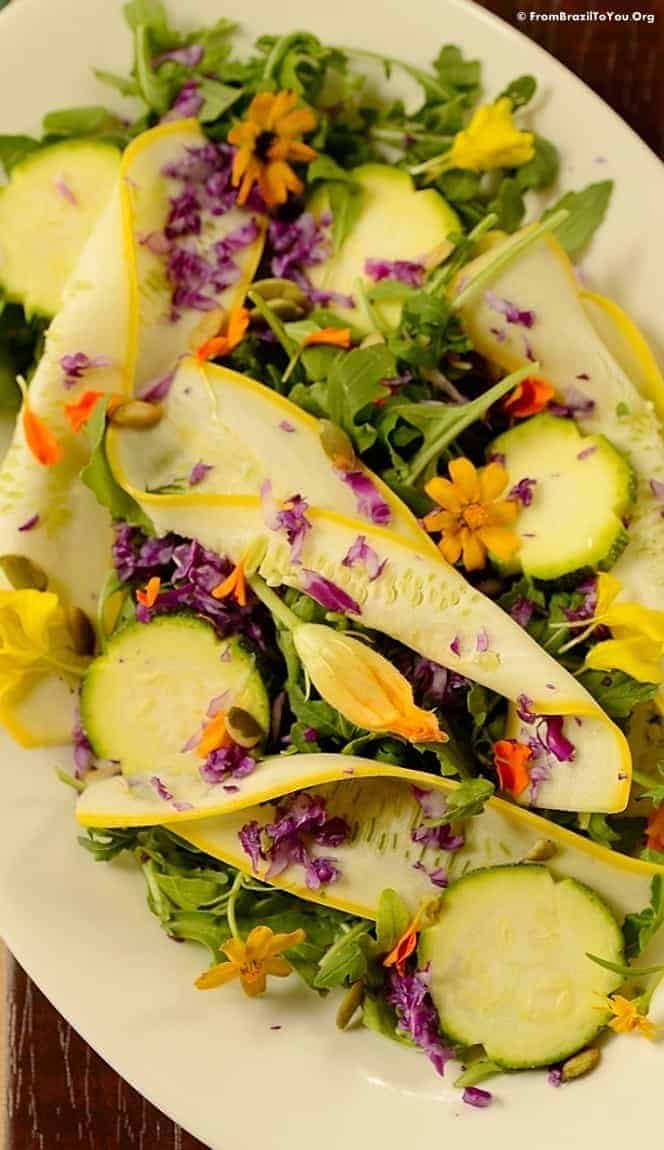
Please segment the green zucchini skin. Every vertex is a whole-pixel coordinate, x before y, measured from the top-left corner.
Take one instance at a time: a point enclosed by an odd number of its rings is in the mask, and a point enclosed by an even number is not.
[[[22,304],[27,314],[51,318],[59,311],[65,286],[75,268],[82,250],[111,194],[119,173],[120,151],[109,143],[80,139],[57,143],[34,151],[13,168],[10,180],[0,191],[0,285],[7,300]]]
[[[488,448],[488,456],[503,455],[511,486],[515,487],[524,479],[534,480],[530,503],[521,507],[515,529],[521,540],[521,546],[510,567],[512,571],[520,570],[533,578],[550,581],[588,570],[607,570],[615,564],[629,542],[629,534],[623,523],[636,498],[636,476],[625,456],[603,435],[584,436],[572,420],[544,413],[520,423],[497,437]]]
[[[507,1069],[537,1068],[561,1061],[586,1046],[606,1024],[609,1015],[600,1009],[601,999],[617,989],[623,977],[601,968],[586,957],[591,952],[617,964],[623,963],[623,936],[615,917],[597,893],[572,877],[557,881],[546,867],[529,863],[488,868],[472,872],[451,885],[445,893],[438,922],[420,935],[419,964],[431,963],[431,992],[444,1033],[455,1042],[465,1045],[483,1044],[488,1057]]]

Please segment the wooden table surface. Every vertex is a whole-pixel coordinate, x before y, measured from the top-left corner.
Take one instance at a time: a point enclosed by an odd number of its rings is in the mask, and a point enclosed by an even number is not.
[[[205,1150],[198,1141],[174,1125],[130,1088],[81,1040],[10,957],[4,962],[0,953],[0,1001],[5,998],[5,1059],[0,1049],[0,1088],[6,1097],[6,1114],[0,1109],[0,1144],[11,1150],[76,1150],[80,1147],[99,1150]],[[582,12],[593,7],[589,0],[485,0],[484,6],[520,28],[581,77],[624,117],[659,155],[664,154],[664,0],[635,0],[630,4],[596,1],[598,11],[655,13],[655,23],[640,22],[618,23],[605,22],[578,23],[518,21],[517,12]],[[443,35],[453,41],[455,31],[449,26]],[[7,1126],[4,1140],[2,1132],[3,1119]]]

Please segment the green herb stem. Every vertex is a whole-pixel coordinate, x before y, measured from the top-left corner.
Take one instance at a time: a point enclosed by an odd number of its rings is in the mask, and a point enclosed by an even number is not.
[[[248,297],[256,309],[265,320],[271,330],[279,341],[286,354],[291,358],[299,350],[299,345],[288,334],[283,323],[258,292],[248,291]]]
[[[569,214],[564,208],[527,229],[515,240],[501,248],[494,256],[463,288],[452,301],[452,307],[457,311],[473,300],[501,271],[542,237],[553,231],[562,224]],[[534,370],[534,364],[528,371]]]
[[[226,914],[229,927],[234,938],[241,939],[242,937],[237,924],[236,915],[236,902],[244,882],[244,872],[238,871],[231,887],[226,908]]]
[[[261,576],[254,574],[248,578],[247,582],[257,597],[270,611],[273,616],[288,630],[292,630],[299,625],[300,621],[296,615],[292,612],[278,595],[272,590]]]

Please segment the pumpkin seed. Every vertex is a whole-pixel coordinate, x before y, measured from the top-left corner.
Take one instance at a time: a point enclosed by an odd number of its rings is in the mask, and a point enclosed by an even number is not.
[[[372,331],[365,336],[360,343],[359,348],[364,349],[376,345],[385,344],[385,338],[379,331]]]
[[[320,441],[325,453],[337,467],[343,470],[349,470],[355,465],[355,453],[352,442],[347,434],[341,427],[329,420],[321,420],[320,427]]]
[[[362,1004],[364,996],[364,985],[361,979],[351,985],[341,1001],[336,1016],[336,1024],[339,1029],[345,1029],[350,1023],[355,1014]]]
[[[306,312],[306,308],[293,299],[288,298],[278,297],[269,301],[269,307],[271,312],[280,319],[286,321],[292,321],[302,318]],[[250,312],[250,320],[253,325],[265,324],[264,318],[256,308]]]
[[[552,840],[542,839],[535,842],[531,848],[527,851],[522,860],[524,862],[538,862],[547,860],[553,857],[557,850],[556,844]]]
[[[134,429],[145,429],[156,425],[162,419],[163,411],[161,405],[147,402],[142,400],[131,400],[116,407],[110,412],[109,421],[114,425]]]
[[[94,653],[96,642],[96,634],[93,624],[85,612],[80,607],[71,607],[68,611],[68,624],[73,646],[77,654],[84,655],[90,655]]]
[[[568,1082],[590,1073],[596,1067],[600,1060],[600,1049],[591,1047],[586,1049],[564,1062],[561,1068],[561,1077],[563,1082]]]
[[[273,277],[253,282],[250,289],[272,305],[272,300],[283,299],[291,300],[297,303],[303,308],[307,308],[309,301],[306,292],[298,285],[292,281],[282,278]]]
[[[241,746],[248,749],[256,746],[264,736],[264,731],[252,714],[242,708],[233,706],[230,709],[226,717],[226,729],[235,742]]]
[[[33,561],[25,556],[9,554],[0,557],[0,568],[14,589],[33,589],[42,591],[48,587],[48,578],[45,572]]]

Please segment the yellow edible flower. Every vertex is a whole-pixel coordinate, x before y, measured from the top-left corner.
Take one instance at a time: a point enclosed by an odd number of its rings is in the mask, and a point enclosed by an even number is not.
[[[638,1008],[638,1001],[631,1000],[616,994],[602,1000],[602,1004],[595,1009],[610,1011],[613,1016],[607,1025],[616,1033],[621,1034],[634,1033],[651,1040],[655,1037],[657,1026],[645,1015],[641,1014]]]
[[[293,640],[298,654],[308,675],[321,696],[353,724],[371,731],[395,733],[413,742],[435,741],[444,743],[448,736],[440,729],[435,715],[418,707],[414,702],[410,684],[390,662],[366,644],[322,624],[303,624],[292,629]]]
[[[492,104],[482,105],[475,110],[468,126],[457,133],[449,151],[412,169],[413,173],[427,172],[433,179],[442,172],[451,169],[460,169],[478,172],[499,168],[514,168],[523,165],[535,156],[533,133],[518,130],[513,122],[511,101],[506,96]]]
[[[635,603],[615,601],[623,587],[620,581],[611,574],[599,573],[597,585],[597,605],[589,630],[600,624],[611,628],[612,638],[598,643],[587,653],[586,666],[593,669],[620,670],[641,682],[660,683],[664,680],[664,613]]]
[[[14,706],[39,679],[50,673],[60,674],[75,680],[81,676],[89,660],[74,651],[64,609],[53,592],[30,589],[15,590],[0,590],[0,720],[4,723],[11,719]]]
[[[282,956],[283,952],[303,942],[306,934],[301,928],[288,933],[275,933],[264,924],[253,928],[245,941],[233,936],[220,948],[228,960],[212,967],[199,976],[195,983],[198,989],[211,989],[239,978],[244,992],[251,998],[265,993],[267,976],[286,977],[292,972],[292,965]]]
[[[492,462],[479,470],[465,457],[451,461],[448,468],[450,478],[435,477],[426,484],[425,489],[430,498],[441,507],[425,516],[423,522],[425,529],[430,532],[440,532],[439,548],[448,563],[455,564],[461,559],[464,567],[469,571],[480,569],[485,566],[488,551],[502,561],[510,560],[519,549],[520,539],[510,528],[519,514],[516,500],[498,500],[508,483],[508,474],[499,462]]]

